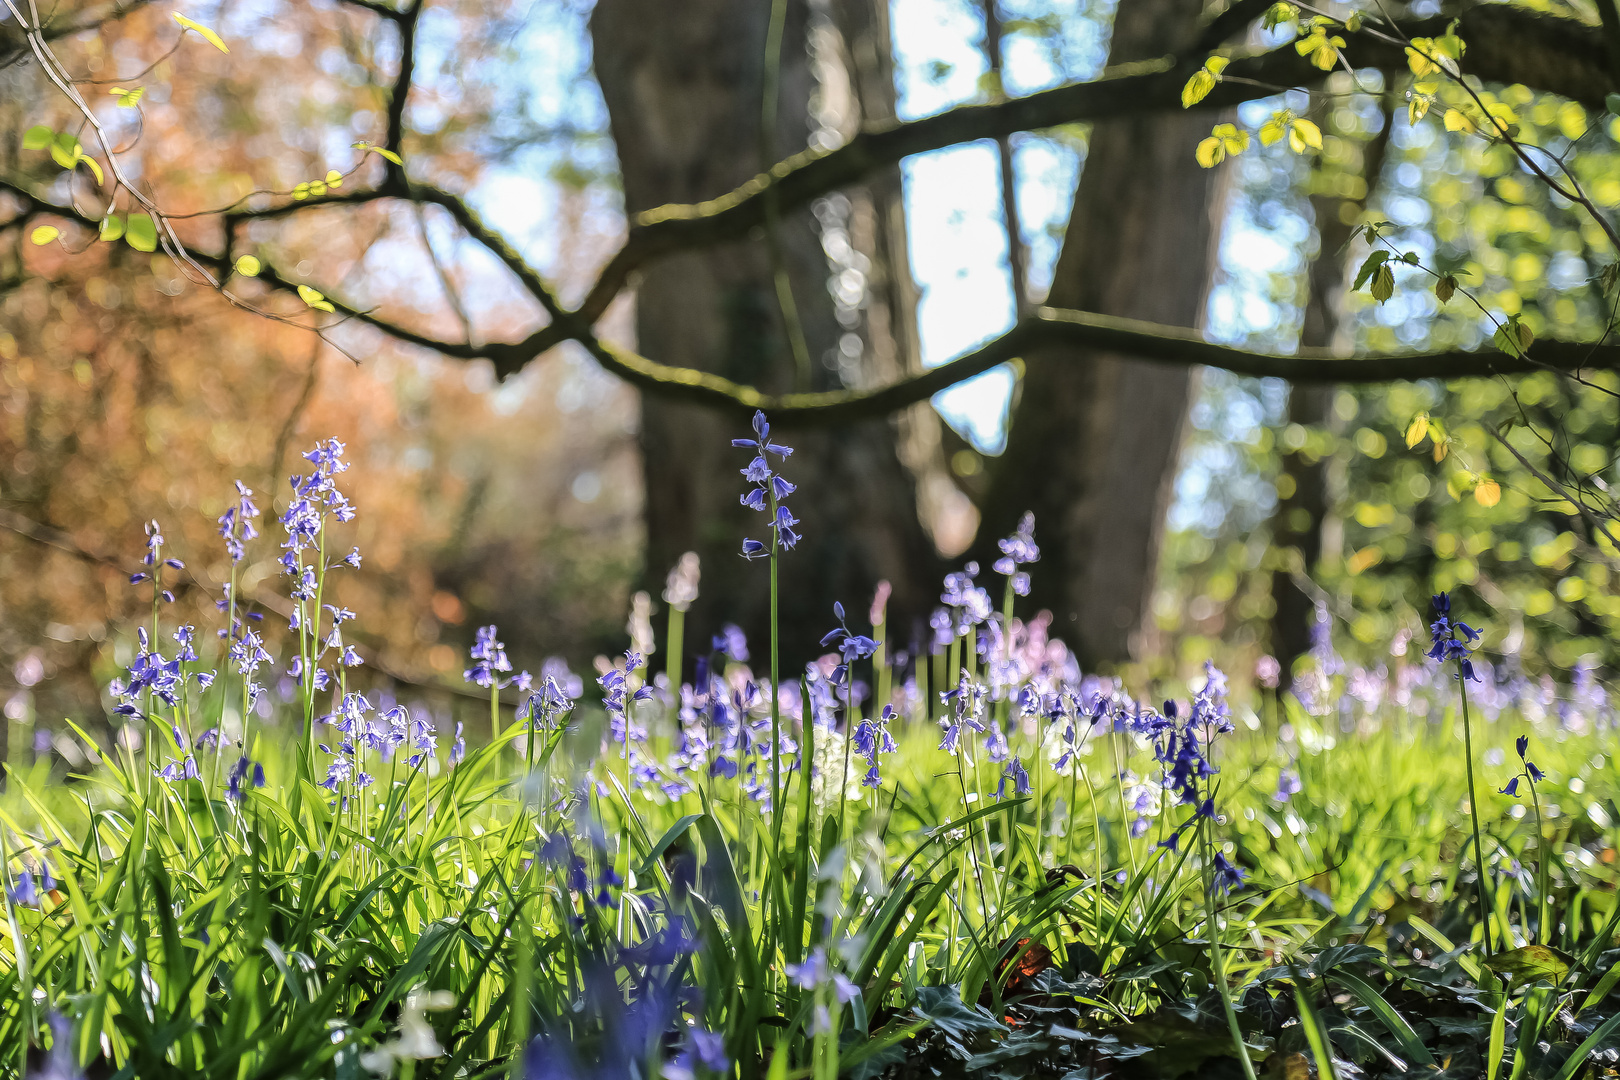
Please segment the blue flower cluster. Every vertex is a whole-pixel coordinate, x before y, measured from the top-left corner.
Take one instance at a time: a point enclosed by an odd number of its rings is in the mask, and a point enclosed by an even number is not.
[[[1453,623],[1450,618],[1451,606],[1449,594],[1441,593],[1431,597],[1436,616],[1430,627],[1433,642],[1426,655],[1437,662],[1455,661],[1458,665],[1460,678],[1472,681],[1478,680],[1471,659],[1470,646],[1481,638],[1480,632],[1460,621]]]
[[[770,528],[774,529],[775,545],[769,546],[760,541],[744,538],[742,554],[745,558],[752,559],[771,556],[778,545],[781,550],[791,550],[800,538],[793,528],[800,523],[782,503],[797,487],[780,475],[770,464],[770,455],[785,459],[793,453],[792,448],[769,441],[770,425],[763,411],[756,411],[752,423],[754,439],[732,439],[732,446],[752,450],[756,455],[741,472],[753,488],[739,497],[743,506],[770,514]]]

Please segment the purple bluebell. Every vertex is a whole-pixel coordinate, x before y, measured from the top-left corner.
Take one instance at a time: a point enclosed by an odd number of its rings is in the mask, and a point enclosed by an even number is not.
[[[800,539],[794,528],[799,522],[782,503],[797,488],[772,468],[769,458],[772,454],[784,459],[792,454],[792,448],[769,441],[770,425],[763,411],[756,411],[752,423],[755,439],[732,439],[733,446],[752,450],[756,455],[740,473],[754,487],[739,498],[743,506],[769,514],[777,546],[782,550],[791,550]],[[744,539],[742,555],[749,559],[771,556],[772,549],[764,543],[750,539]]]
[[[464,672],[464,680],[484,688],[495,686],[500,679],[501,673],[510,672],[512,668],[503,644],[497,639],[497,628],[493,624],[477,629],[475,636],[475,642],[470,651],[473,665]]]
[[[974,583],[980,569],[978,563],[970,561],[960,571],[947,574],[944,580],[944,590],[941,595],[941,602],[951,611],[951,632],[958,637],[965,634],[990,618],[993,609],[987,592]]]
[[[256,539],[259,534],[253,522],[260,512],[253,501],[253,491],[237,480],[235,484],[238,497],[218,520],[219,534],[225,542],[225,546],[233,564],[240,563],[245,556],[245,542]]]
[[[1283,769],[1279,774],[1277,789],[1272,798],[1280,803],[1288,801],[1295,794],[1299,793],[1302,789],[1302,784],[1298,773],[1291,769]]]
[[[1015,795],[1021,795],[1028,794],[1031,789],[1030,778],[1019,757],[1013,756],[1004,769],[997,788],[996,797],[999,801],[1004,795],[1006,786],[1009,780],[1013,782]]]
[[[226,793],[228,800],[237,801],[243,799],[246,787],[261,788],[265,786],[265,777],[262,764],[252,761],[247,756],[242,756],[232,766],[228,774]]]
[[[1213,859],[1214,883],[1223,893],[1227,893],[1244,885],[1245,877],[1244,872],[1221,853],[1217,851]]]
[[[1480,639],[1481,633],[1461,621],[1453,623],[1450,618],[1451,606],[1449,594],[1441,593],[1431,597],[1436,616],[1430,627],[1433,642],[1426,655],[1437,662],[1457,661],[1460,670],[1459,679],[1478,681],[1472,664],[1469,646]]]
[[[1021,519],[1013,535],[998,541],[998,546],[1003,555],[993,565],[994,571],[1008,579],[1015,594],[1026,597],[1029,593],[1030,581],[1028,573],[1018,569],[1019,566],[1037,562],[1040,557],[1040,551],[1033,538],[1034,514],[1027,512]]]

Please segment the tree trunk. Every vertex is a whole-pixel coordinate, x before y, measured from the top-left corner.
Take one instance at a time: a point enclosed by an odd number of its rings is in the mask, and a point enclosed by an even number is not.
[[[600,0],[590,20],[596,66],[620,160],[627,213],[669,202],[693,202],[721,195],[761,169],[760,119],[770,3],[745,0]],[[792,673],[832,624],[834,599],[862,613],[878,580],[890,580],[898,612],[920,611],[936,589],[936,555],[915,511],[917,491],[897,452],[894,422],[882,420],[832,430],[782,433],[780,440],[796,447],[783,472],[800,487],[787,504],[801,520],[802,542],[781,560],[783,670]],[[646,495],[646,581],[655,592],[684,551],[697,551],[702,561],[702,592],[687,619],[693,654],[725,620],[748,630],[761,667],[768,624],[768,567],[739,558],[743,536],[766,539],[766,518],[739,505],[747,454],[729,443],[748,431],[717,423],[713,413],[647,396],[642,399],[640,439]],[[665,363],[707,370],[778,393],[795,387],[796,373],[766,244],[750,242],[662,258],[643,271],[637,291],[636,330],[641,349]],[[877,304],[851,276],[832,280],[823,242],[830,229],[807,210],[782,215],[776,238],[811,358],[808,389],[830,389],[876,377],[862,302]],[[810,133],[810,104],[816,84],[807,44],[812,12],[802,0],[791,0],[783,36],[774,153],[782,157],[803,148]],[[821,214],[852,208],[848,199],[837,195],[816,205]]]
[[[1296,581],[1293,574],[1314,575],[1335,530],[1331,519],[1330,456],[1304,452],[1304,448],[1291,448],[1282,453],[1278,503],[1273,525],[1275,555],[1286,564],[1272,574],[1272,593],[1275,607],[1271,627],[1271,646],[1285,674],[1311,647],[1310,628],[1314,618],[1314,601]],[[1329,170],[1320,156],[1313,166],[1314,190],[1310,199],[1318,237],[1318,250],[1308,269],[1308,294],[1300,336],[1301,347],[1350,347],[1341,330],[1347,268],[1345,248],[1380,176],[1393,118],[1386,110],[1382,128],[1359,149],[1359,159]],[[1330,386],[1290,387],[1288,421],[1308,429],[1332,428],[1334,388]],[[1313,118],[1327,131],[1328,110],[1319,108]],[[1360,185],[1345,187],[1344,181],[1358,179]]]
[[[995,539],[1010,532],[1023,512],[1033,510],[1044,561],[1034,569],[1032,604],[1054,611],[1054,627],[1086,665],[1122,661],[1139,650],[1154,587],[1164,522],[1195,377],[1191,369],[1127,361],[1107,353],[1032,354],[1011,417],[1006,451],[995,464],[977,550],[993,558]],[[1049,296],[1049,304],[1179,326],[1197,326],[1204,311],[1217,232],[1218,171],[1199,168],[1193,151],[1210,126],[1208,115],[1176,112],[1096,123]],[[1110,65],[1176,53],[1196,37],[1199,0],[1125,0],[1115,18]]]

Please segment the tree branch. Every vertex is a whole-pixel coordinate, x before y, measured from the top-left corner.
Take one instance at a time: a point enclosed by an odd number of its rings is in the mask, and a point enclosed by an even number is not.
[[[765,193],[769,189],[784,213],[911,155],[962,143],[1062,125],[1180,108],[1181,88],[1206,57],[1201,52],[1179,61],[1170,57],[1113,67],[1097,79],[990,104],[960,106],[920,120],[871,125],[836,150],[804,150],[728,193],[703,203],[662,205],[632,216],[628,241],[605,267],[577,313],[594,324],[626,284],[631,271],[653,257],[737,240],[764,223]],[[1524,11],[1504,4],[1483,4],[1463,13],[1458,33],[1469,43],[1469,72],[1488,82],[1527,83],[1602,111],[1605,96],[1614,86],[1600,32],[1576,20]],[[1225,71],[1223,80],[1195,109],[1219,111],[1290,87],[1316,85],[1326,76],[1289,44],[1268,52],[1238,56]],[[1369,29],[1359,33],[1342,32],[1352,40],[1345,52],[1356,66],[1406,71],[1405,50]],[[1444,34],[1449,17],[1401,23],[1401,31],[1411,37]]]

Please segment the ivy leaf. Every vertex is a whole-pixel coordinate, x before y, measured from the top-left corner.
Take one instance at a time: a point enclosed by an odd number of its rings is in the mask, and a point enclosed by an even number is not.
[[[229,49],[221,38],[213,30],[183,16],[177,12],[173,12],[172,16],[184,30],[190,30],[197,33],[223,53],[229,53]]]
[[[37,246],[42,246],[48,244],[57,238],[61,234],[56,227],[46,225],[37,227],[30,233],[30,241]]]
[[[298,295],[309,308],[335,313],[335,308],[320,292],[306,285],[299,285],[297,289]]]
[[[1490,508],[1495,506],[1499,503],[1501,496],[1501,489],[1499,483],[1489,478],[1481,478],[1474,490],[1475,501],[1484,508]]]
[[[1382,249],[1371,251],[1364,261],[1359,270],[1352,286],[1352,291],[1360,291],[1378,268],[1380,268],[1389,258],[1389,251]],[[1369,230],[1373,227],[1369,226]]]
[[[26,150],[38,150],[47,148],[52,144],[56,136],[54,130],[45,125],[37,125],[28,129],[23,138],[22,148]]]
[[[144,94],[144,87],[136,87],[132,89],[128,89],[121,87],[115,87],[108,93],[117,98],[117,105],[124,108],[133,108],[137,106]]]
[[[125,232],[125,222],[119,215],[110,213],[100,222],[99,239],[106,242],[114,242],[123,237]]]
[[[1430,416],[1425,412],[1414,417],[1407,429],[1405,435],[1405,443],[1408,448],[1415,448],[1429,432]]]
[[[1249,133],[1229,123],[1216,125],[1212,130],[1211,136],[1202,141],[1196,149],[1195,158],[1203,168],[1212,168],[1229,156],[1235,156],[1248,148],[1250,141]]]
[[[1187,108],[1204,99],[1221,79],[1221,74],[1230,61],[1227,57],[1212,55],[1205,62],[1202,68],[1189,79],[1182,92],[1181,99],[1183,107]],[[394,162],[399,163],[397,157],[393,157]]]
[[[144,252],[156,251],[157,246],[157,234],[155,224],[150,216],[144,213],[132,213],[128,217],[125,227],[125,240],[133,249]]]
[[[261,272],[262,266],[260,262],[254,255],[243,255],[236,260],[234,265],[236,273],[241,276],[250,278],[255,277]]]
[[[1488,969],[1508,976],[1513,987],[1544,981],[1558,983],[1569,970],[1572,964],[1572,958],[1551,947],[1542,945],[1527,945],[1492,957],[1484,961],[1484,966]]]

